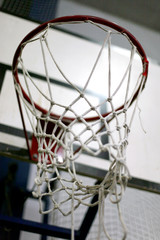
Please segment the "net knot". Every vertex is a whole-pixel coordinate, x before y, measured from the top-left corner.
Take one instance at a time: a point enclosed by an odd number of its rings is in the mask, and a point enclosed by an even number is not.
[[[36,177],[35,180],[36,185],[40,186],[41,184],[42,186],[42,180],[38,177]]]
[[[126,138],[124,138],[121,144],[123,145],[121,146],[125,146],[124,147],[128,145],[128,139]]]
[[[66,107],[65,108],[66,111],[70,111],[70,106],[68,106]]]
[[[45,150],[41,147],[38,148],[38,153],[43,153],[44,151]]]
[[[51,100],[51,103],[50,101],[51,106],[56,105],[55,101]]]
[[[116,117],[117,114],[116,111],[113,111],[112,113],[113,117]]]
[[[125,128],[126,128],[128,134],[130,131],[130,130],[129,126],[125,123],[123,126]]]
[[[106,99],[108,100],[106,101],[111,102],[112,101],[112,97],[110,97]]]
[[[92,106],[90,109],[93,111],[97,110],[96,109],[96,107]]]
[[[36,199],[37,197],[38,199],[39,195],[38,193],[33,191],[32,194]]]
[[[42,118],[38,115],[34,116],[36,117],[37,121],[41,119]]]
[[[58,204],[54,204],[54,209],[59,209],[59,205]]]
[[[109,130],[107,130],[107,134],[108,136],[111,135],[111,131]]]
[[[80,97],[83,98],[84,98],[84,93],[80,93]]]
[[[127,108],[123,108],[123,113],[126,113],[127,112]]]
[[[117,125],[116,130],[119,131],[120,131],[121,127]]]
[[[74,139],[76,141],[80,141],[80,137],[79,136],[75,136]]]
[[[92,135],[94,136],[92,137],[93,141],[97,141],[97,136],[96,135]]]
[[[76,117],[79,122],[81,122],[82,121],[82,117],[80,116],[78,116]]]
[[[88,124],[86,127],[86,130],[91,130],[91,128]]]

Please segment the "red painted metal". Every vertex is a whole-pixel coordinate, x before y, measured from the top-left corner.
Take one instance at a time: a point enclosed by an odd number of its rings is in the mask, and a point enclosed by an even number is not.
[[[144,88],[148,73],[148,61],[145,53],[143,48],[139,42],[129,31],[122,27],[116,24],[105,19],[93,16],[81,15],[77,15],[73,16],[67,16],[54,19],[50,21],[44,23],[40,25],[32,31],[27,35],[25,37],[21,42],[18,47],[15,53],[12,66],[13,68],[13,73],[15,80],[21,87],[23,95],[28,102],[31,103],[31,100],[22,87],[19,80],[18,73],[18,59],[22,52],[24,47],[23,43],[24,43],[29,40],[36,36],[36,35],[42,31],[47,28],[49,23],[69,22],[72,21],[89,21],[89,20],[112,28],[123,34],[127,35],[127,36],[133,44],[137,47],[137,51],[138,51],[141,57],[143,66],[143,75],[145,76],[145,80],[143,84],[143,88]],[[44,114],[46,114],[47,110],[43,108],[36,103],[34,103],[35,107]],[[99,116],[93,116],[95,117],[85,118],[86,121],[91,121],[98,120]],[[74,118],[64,117],[63,120],[65,123],[70,122],[74,120]],[[55,113],[51,113],[52,117],[57,119],[61,116],[56,115]],[[136,98],[138,94],[139,90],[140,89],[138,89],[133,98],[133,99],[132,103]],[[110,112],[108,112],[102,115],[105,117],[110,114]],[[117,110],[124,108],[122,107],[124,106],[120,106]]]

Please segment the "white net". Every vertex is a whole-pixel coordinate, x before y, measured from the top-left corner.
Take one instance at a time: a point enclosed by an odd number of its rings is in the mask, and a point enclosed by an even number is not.
[[[85,81],[85,83],[79,85],[73,81],[69,74],[65,72],[70,66],[62,68],[56,59],[54,52],[55,48],[50,47],[49,33],[56,24],[48,24],[47,28],[32,39],[24,43],[22,47],[39,45],[46,79],[46,89],[37,83],[28,70],[25,61],[25,54],[21,54],[18,60],[24,75],[20,77],[21,85],[16,82],[15,85],[17,91],[23,104],[33,133],[38,143],[38,152],[37,175],[35,179],[36,189],[32,194],[39,199],[40,211],[43,215],[57,210],[65,216],[71,215],[72,240],[74,239],[74,212],[80,205],[89,206],[99,205],[99,226],[96,239],[100,239],[102,231],[107,239],[114,239],[110,235],[104,222],[105,202],[107,196],[110,202],[117,205],[118,217],[122,230],[122,234],[120,239],[126,239],[127,233],[126,227],[123,220],[119,203],[121,200],[129,178],[129,171],[126,164],[126,149],[128,142],[128,137],[140,94],[144,85],[145,77],[143,74],[143,69],[142,60],[136,48],[126,35],[107,28],[88,20],[84,24],[89,24],[104,32],[104,41],[96,56],[91,64],[92,66]],[[99,184],[93,185],[89,185],[77,175],[76,166],[76,162],[84,152],[96,158],[103,152],[108,152],[108,159],[110,166],[106,171],[106,175]],[[122,64],[119,75],[114,79],[116,72],[118,68],[111,63],[114,56],[112,49],[112,38],[120,35],[123,37],[130,47],[129,53],[127,57],[128,62],[124,64],[117,61],[117,64]],[[49,78],[53,64],[53,71],[57,71],[63,80],[70,88],[70,93],[68,97],[62,96],[64,92],[57,92],[56,88]],[[102,94],[100,101],[94,100],[93,96],[88,93],[90,88],[94,83],[95,77],[101,86]],[[37,108],[35,103],[40,98],[41,107],[46,109],[46,112],[42,114]],[[49,209],[43,209],[43,202],[45,198],[49,198],[51,204]],[[105,85],[101,84],[100,72],[104,72]],[[89,199],[98,194],[98,200],[92,204]],[[23,87],[30,99],[29,103],[24,96],[21,86]],[[109,112],[105,115],[102,110],[104,107]],[[59,192],[63,192],[63,198],[58,198]],[[68,49],[67,45],[64,54],[64,60]],[[66,171],[65,177],[60,173]],[[132,74],[135,67],[136,75]],[[97,69],[101,70],[97,76]],[[136,65],[140,65],[139,71]],[[107,141],[103,140],[107,135]],[[71,207],[66,209],[66,205]],[[102,66],[99,65],[103,62]]]
[[[159,208],[160,195],[158,194],[131,188],[127,187],[126,192],[125,190],[125,195],[120,203],[121,209],[126,226],[128,234],[127,235],[127,239],[132,240],[148,240],[152,239],[157,240],[159,239],[160,232],[159,223],[160,215],[160,211],[157,211]],[[117,210],[116,205],[111,203],[107,197],[105,200],[105,204],[104,221],[108,231],[112,239],[117,240],[122,239],[122,230],[120,222],[118,220]],[[62,218],[60,213],[57,211],[53,212],[52,220],[51,220],[54,225],[64,227],[62,226],[70,227],[70,217]],[[77,231],[80,227],[84,216],[87,209],[83,206],[80,206],[75,212],[75,228]],[[97,215],[87,236],[86,240],[95,240],[96,238],[99,226],[99,219],[98,215]],[[82,177],[90,184],[94,184],[95,183],[94,179]],[[104,233],[101,234],[101,240],[105,240],[106,238]],[[63,198],[63,193],[61,192],[58,198]],[[60,238],[50,238],[53,240],[60,240]],[[66,175],[66,173],[64,172],[61,174]]]

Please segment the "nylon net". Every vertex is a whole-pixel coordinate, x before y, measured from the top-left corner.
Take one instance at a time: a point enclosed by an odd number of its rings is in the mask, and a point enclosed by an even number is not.
[[[131,240],[135,240],[135,239],[139,240],[143,239],[144,240],[148,240],[153,239],[158,240],[160,232],[159,226],[160,212],[156,210],[159,208],[160,195],[158,194],[131,188],[127,187],[125,194],[123,198],[120,203],[121,209],[126,226],[128,234],[127,235],[127,239]],[[104,221],[111,238],[112,239],[117,240],[122,239],[122,230],[120,222],[118,220],[116,205],[111,203],[107,197],[105,200],[105,204]],[[51,217],[50,222],[57,226],[62,226],[70,227],[70,216],[63,218],[61,218],[59,211],[55,211]],[[75,212],[75,228],[77,231],[80,227],[84,216],[87,210],[85,206],[80,206]],[[99,218],[98,213],[86,238],[88,240],[92,240],[96,239],[99,223]],[[83,177],[89,184],[95,184],[95,179]],[[101,238],[103,240],[107,239],[104,233],[102,233]],[[63,191],[56,197],[61,198],[63,197]],[[55,240],[58,240],[62,238],[52,238]],[[64,172],[61,174],[66,175],[66,173]],[[68,204],[67,208],[71,207]]]
[[[122,198],[130,176],[126,161],[126,150],[131,126],[138,102],[139,96],[142,90],[145,79],[143,72],[142,60],[136,48],[126,35],[88,20],[84,23],[91,25],[104,33],[104,40],[98,52],[90,70],[84,84],[79,86],[61,66],[56,58],[55,48],[50,46],[51,41],[47,40],[57,24],[48,24],[46,29],[30,40],[24,43],[22,47],[39,45],[44,70],[46,78],[46,90],[37,82],[27,68],[25,60],[25,56],[22,52],[18,60],[22,70],[21,85],[15,81],[15,87],[19,95],[38,146],[38,154],[37,173],[35,179],[36,188],[32,194],[39,199],[40,213],[47,214],[56,210],[60,212],[65,216],[71,215],[71,230],[72,240],[74,239],[74,212],[80,205],[89,206],[93,206],[98,205],[99,211],[99,226],[96,239],[100,239],[102,231],[107,239],[113,239],[108,232],[104,223],[105,201],[107,197],[111,203],[117,205],[118,218],[121,225],[122,235],[121,239],[126,239],[127,232],[119,204]],[[98,158],[102,153],[106,153],[109,166],[106,170],[106,176],[97,184],[93,184],[89,185],[77,175],[76,165],[76,161],[81,158],[82,154],[87,154]],[[127,62],[125,66],[117,60],[117,65],[123,65],[119,68],[124,72],[113,78],[118,68],[113,66],[112,41],[116,36],[122,36],[128,44],[129,48]],[[65,83],[74,94],[69,94],[69,99],[63,95],[63,91],[58,91],[55,84],[51,84],[50,75],[50,62],[54,67],[54,71],[57,71]],[[94,101],[89,92],[89,87],[94,84],[95,75],[103,92],[102,96],[99,101]],[[45,105],[46,113],[42,113],[36,106],[35,101],[35,95],[39,96],[42,107],[45,101]],[[97,68],[102,70],[99,72],[105,73],[105,82],[104,87],[101,83],[101,75],[96,75]],[[47,198],[50,200],[49,209],[43,209],[43,201]],[[31,101],[26,101],[22,88],[24,88]],[[140,66],[140,71],[136,70],[136,78],[133,72],[133,68],[137,68],[137,61]],[[94,195],[98,195],[98,200],[95,202],[90,202]],[[64,171],[68,172],[64,178],[61,173]],[[56,197],[63,191],[63,198]],[[103,108],[107,109],[107,114],[103,113]],[[100,68],[100,62],[103,62],[102,68]],[[69,22],[69,24],[75,24],[75,22]],[[54,99],[58,94],[58,100]],[[66,205],[71,207],[65,209]],[[63,56],[66,58],[66,51]],[[71,68],[75,68],[76,63]],[[60,26],[64,23],[58,23]],[[67,69],[70,69],[69,63]],[[68,46],[65,47],[67,52]],[[85,61],[85,56],[82,62]]]

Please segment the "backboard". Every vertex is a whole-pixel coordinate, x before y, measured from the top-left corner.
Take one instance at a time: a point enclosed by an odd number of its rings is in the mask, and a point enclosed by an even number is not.
[[[0,58],[0,153],[2,162],[7,160],[3,156],[30,163],[30,170],[27,184],[27,188],[31,190],[33,185],[35,174],[35,163],[31,162],[28,152],[18,105],[12,77],[11,66],[14,53],[19,43],[25,35],[37,26],[37,24],[33,22],[18,18],[14,16],[0,12],[0,32],[1,30],[0,47],[1,51]],[[132,125],[127,153],[127,164],[132,178],[129,182],[129,186],[137,189],[141,189],[157,193],[160,193],[160,175],[159,173],[160,169],[159,154],[160,156],[159,143],[160,139],[159,134],[160,129],[159,125],[160,119],[160,115],[157,110],[157,104],[159,101],[159,92],[160,84],[159,80],[160,72],[160,66],[151,60],[150,63],[149,76],[146,87],[141,97],[137,108],[137,112]],[[92,157],[86,154],[83,154],[76,165],[78,171],[80,175],[89,176],[96,180],[103,177],[109,165],[104,154],[98,157]],[[63,31],[57,30],[55,36],[59,41],[63,41],[62,44],[66,44],[68,38],[70,42],[79,41],[80,50],[87,51],[89,56],[96,53],[99,48],[99,43],[96,43],[89,39]],[[51,78],[56,88],[56,93],[60,93],[60,95],[67,94],[67,99],[74,94],[64,83],[57,74]],[[42,87],[43,88],[44,75],[38,63],[32,58],[29,64],[29,70]],[[99,81],[93,85],[88,93],[89,97],[93,98],[95,102],[99,102],[103,96],[104,89],[100,88],[98,91],[99,85]],[[119,47],[115,46],[114,50],[118,57],[118,64],[126,59],[127,50]],[[76,73],[80,71],[74,61],[68,64]],[[31,140],[31,130],[28,124],[27,131]],[[137,198],[141,197],[137,194]],[[58,56],[62,61],[61,56]],[[77,106],[80,108],[83,106]],[[104,111],[107,109],[101,109]],[[32,211],[36,209],[31,209]]]

